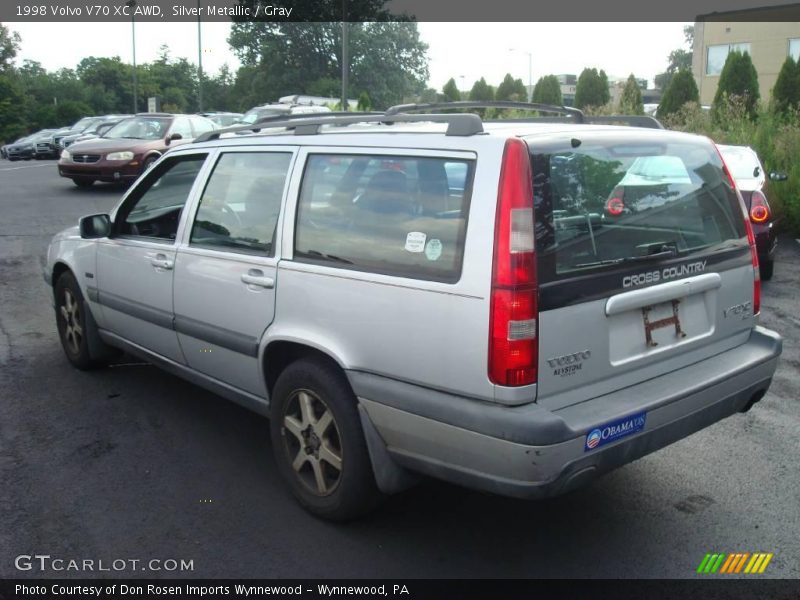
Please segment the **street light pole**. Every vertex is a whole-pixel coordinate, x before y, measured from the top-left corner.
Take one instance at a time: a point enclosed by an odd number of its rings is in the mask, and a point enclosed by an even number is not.
[[[518,51],[528,55],[528,96],[531,100],[533,93],[532,76],[532,52],[525,51],[514,48],[509,48],[509,51],[512,52]]]
[[[197,0],[198,16],[198,20],[197,24],[198,30],[198,112],[203,112],[203,78],[202,55],[201,21],[200,12],[200,0]]]
[[[347,112],[349,107],[348,104],[348,91],[349,59],[348,54],[349,32],[349,26],[347,20],[347,15],[346,8],[347,0],[342,0],[342,14],[343,18],[342,25],[342,79],[341,102],[341,110]]]
[[[136,0],[128,0],[125,5],[131,9],[132,39],[133,72],[133,112],[134,114],[138,113],[138,86],[137,77],[136,56],[135,33],[135,22],[134,13],[135,15]]]

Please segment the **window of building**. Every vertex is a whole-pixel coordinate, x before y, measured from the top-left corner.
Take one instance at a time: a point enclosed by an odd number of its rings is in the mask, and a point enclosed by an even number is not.
[[[788,55],[792,57],[796,61],[800,60],[800,37],[795,39],[789,39]]]
[[[724,67],[728,54],[732,52],[751,53],[750,47],[750,43],[737,43],[735,44],[726,44],[709,46],[707,50],[707,54],[706,75],[719,75]]]

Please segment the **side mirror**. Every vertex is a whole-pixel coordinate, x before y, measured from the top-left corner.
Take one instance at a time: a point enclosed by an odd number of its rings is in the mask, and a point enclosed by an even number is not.
[[[82,217],[79,221],[79,228],[81,239],[94,239],[108,237],[111,231],[111,221],[108,214],[97,214]]]
[[[754,169],[753,173],[753,177],[756,178],[760,176],[761,171],[759,166],[756,166]]]
[[[788,175],[786,173],[778,172],[770,172],[769,175],[769,179],[773,181],[785,181],[788,179]]]
[[[165,144],[169,146],[172,141],[178,140],[181,140],[183,136],[179,133],[174,133],[170,135],[165,139]]]

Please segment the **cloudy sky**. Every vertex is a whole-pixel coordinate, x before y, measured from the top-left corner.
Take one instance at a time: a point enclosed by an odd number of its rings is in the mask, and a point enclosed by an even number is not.
[[[665,69],[669,52],[683,45],[683,23],[419,23],[420,35],[429,46],[430,86],[439,89],[452,76],[459,86],[469,88],[481,75],[496,86],[507,71],[527,82],[530,53],[534,83],[539,76],[550,73],[579,73],[585,66],[603,68],[611,76],[625,77],[631,73],[649,80]],[[132,57],[130,23],[6,23],[22,36],[22,50],[18,58],[40,61],[46,69],[72,68],[85,56],[119,56],[129,63]],[[197,62],[197,23],[136,23],[136,49],[138,62],[148,62],[156,58],[160,45],[167,44],[173,56],[186,57],[193,62]],[[203,63],[207,72],[214,73],[225,63],[235,69],[239,64],[226,42],[230,23],[202,23]]]

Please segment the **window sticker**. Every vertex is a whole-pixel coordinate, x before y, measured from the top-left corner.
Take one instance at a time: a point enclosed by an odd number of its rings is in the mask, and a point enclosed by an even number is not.
[[[409,232],[407,235],[405,246],[406,251],[414,253],[420,253],[425,250],[426,234],[422,232]]]
[[[426,258],[430,261],[435,261],[439,259],[442,253],[442,244],[440,240],[435,238],[428,241],[425,248],[425,252]]]

